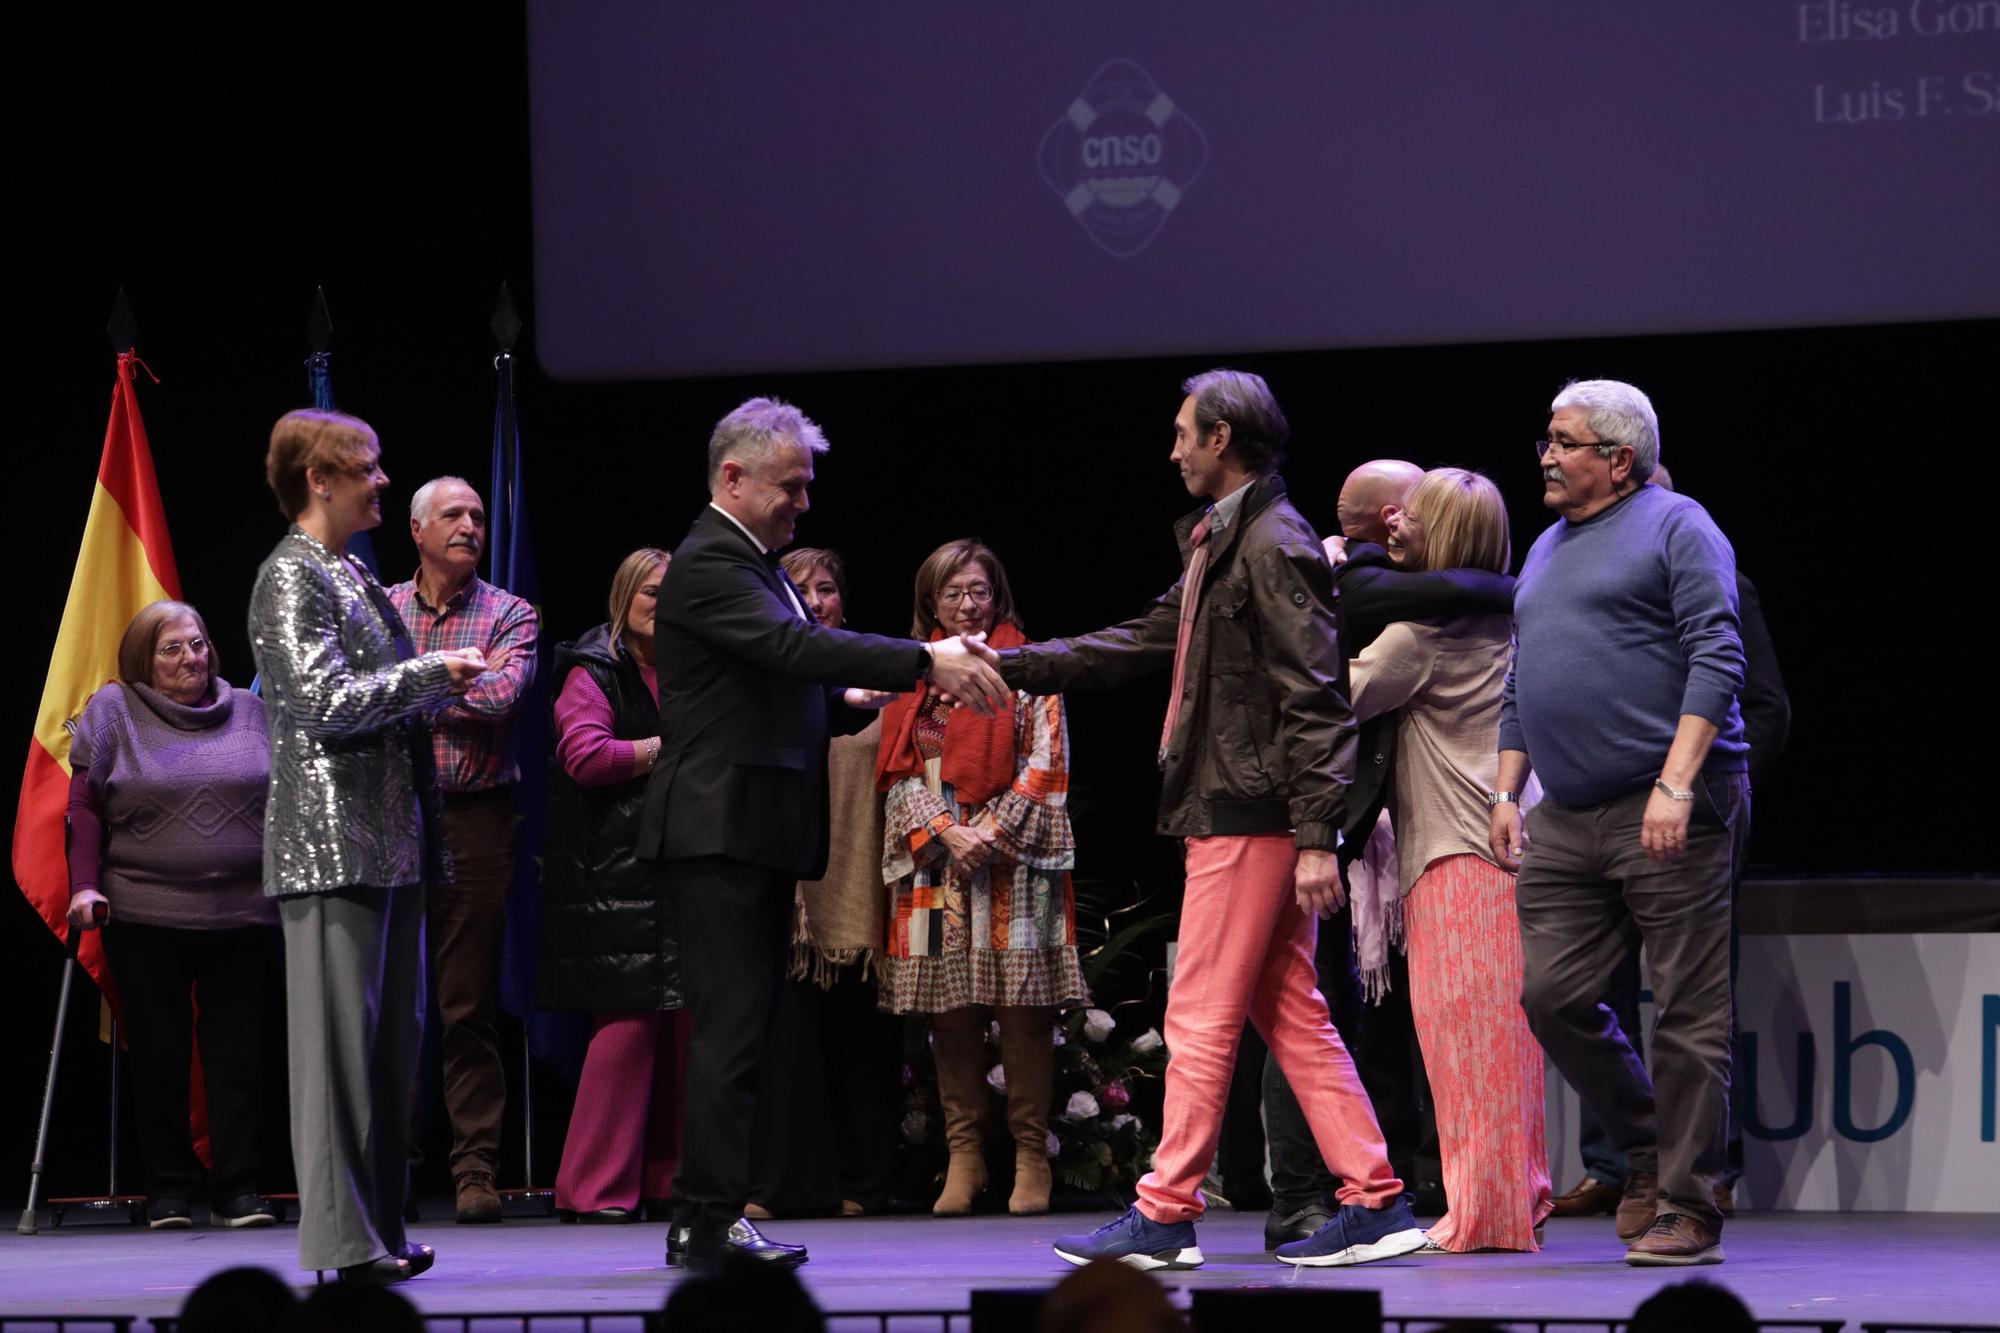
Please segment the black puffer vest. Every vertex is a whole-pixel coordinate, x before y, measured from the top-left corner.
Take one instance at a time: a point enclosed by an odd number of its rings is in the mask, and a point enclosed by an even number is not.
[[[682,1007],[677,920],[658,864],[635,857],[636,836],[647,784],[644,776],[605,786],[585,787],[570,777],[551,750],[537,1000],[547,1010],[607,1013],[672,1009]],[[659,734],[661,714],[630,654],[612,649],[608,625],[600,625],[574,642],[556,647],[554,676],[559,690],[573,668],[586,669],[611,705],[615,737],[632,741]]]

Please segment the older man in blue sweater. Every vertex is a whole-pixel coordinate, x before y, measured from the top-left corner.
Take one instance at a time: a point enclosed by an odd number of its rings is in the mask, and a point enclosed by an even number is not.
[[[1725,1165],[1729,1085],[1731,884],[1749,809],[1747,752],[1737,698],[1744,676],[1733,551],[1706,512],[1689,498],[1646,485],[1659,456],[1657,419],[1646,394],[1618,381],[1579,381],[1559,393],[1540,453],[1546,504],[1561,517],[1534,542],[1516,590],[1517,648],[1503,698],[1498,789],[1490,794],[1492,851],[1501,863],[1516,868],[1525,965],[1522,1005],[1538,1039],[1632,1164],[1616,1223],[1632,1265],[1720,1263],[1722,1222],[1712,1190]],[[1600,1003],[1618,958],[1636,935],[1651,960],[1658,1011],[1652,1077],[1614,1015]],[[1532,766],[1547,796],[1523,820],[1517,798]]]

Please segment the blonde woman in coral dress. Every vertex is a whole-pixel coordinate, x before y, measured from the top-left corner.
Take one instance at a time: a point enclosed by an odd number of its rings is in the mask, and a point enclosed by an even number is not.
[[[1487,844],[1488,793],[1497,779],[1498,721],[1512,634],[1509,616],[1465,616],[1441,624],[1393,623],[1352,662],[1353,709],[1361,719],[1401,710],[1393,803],[1413,1015],[1435,1103],[1449,1213],[1428,1230],[1429,1251],[1537,1250],[1537,1229],[1552,1207],[1544,1131],[1543,1055],[1519,1006],[1523,962],[1512,874],[1493,863]],[[1505,505],[1490,479],[1458,468],[1429,471],[1390,525],[1389,553],[1400,568],[1417,571],[1464,567],[1506,572],[1511,554]]]

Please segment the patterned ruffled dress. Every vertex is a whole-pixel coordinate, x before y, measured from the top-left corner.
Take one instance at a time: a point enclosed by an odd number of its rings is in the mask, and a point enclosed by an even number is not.
[[[970,1005],[1058,1006],[1087,1003],[1088,994],[1078,961],[1070,871],[1074,864],[1074,842],[1066,806],[1068,737],[1061,696],[1034,697],[1019,691],[1014,707],[1015,781],[983,806],[962,806],[941,774],[948,709],[932,696],[921,703],[914,733],[924,772],[895,782],[885,793],[884,877],[890,897],[882,1007],[898,1013],[938,1013]],[[940,834],[954,822],[994,831],[995,843],[987,863],[967,878],[952,868]]]

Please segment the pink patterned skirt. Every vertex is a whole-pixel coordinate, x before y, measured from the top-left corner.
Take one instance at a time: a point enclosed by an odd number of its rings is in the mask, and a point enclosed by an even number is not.
[[[1449,1251],[1539,1249],[1532,1232],[1552,1208],[1544,1122],[1544,1058],[1520,1008],[1523,962],[1513,875],[1474,854],[1442,856],[1427,867],[1404,900],[1412,1010],[1435,1105],[1449,1213],[1427,1231],[1431,1242]]]

